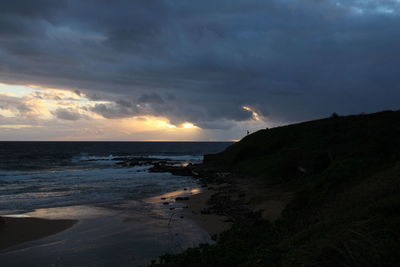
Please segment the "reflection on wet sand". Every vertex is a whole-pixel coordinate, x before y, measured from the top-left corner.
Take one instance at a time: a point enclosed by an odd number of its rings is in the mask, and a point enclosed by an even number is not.
[[[126,266],[144,265],[150,261],[167,252],[173,253],[200,243],[211,242],[209,235],[205,231],[192,221],[185,218],[186,216],[177,215],[183,207],[183,203],[173,201],[177,197],[199,193],[199,188],[189,188],[185,190],[180,190],[159,196],[137,201],[132,200],[112,203],[108,203],[92,206],[75,206],[44,209],[40,209],[24,215],[49,219],[75,219],[80,220],[72,228],[54,235],[38,240],[21,244],[8,251],[0,252],[0,260],[4,266],[23,266],[34,264],[41,266],[59,265],[66,266],[86,265],[105,266],[113,265]],[[168,205],[163,204],[167,201]]]

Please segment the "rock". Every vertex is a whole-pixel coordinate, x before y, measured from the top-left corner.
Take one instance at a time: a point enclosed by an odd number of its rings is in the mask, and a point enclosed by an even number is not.
[[[192,174],[191,170],[190,168],[177,166],[170,165],[170,163],[154,163],[153,167],[148,170],[151,172],[169,172],[175,175],[186,176],[191,176]]]
[[[172,207],[168,209],[172,210],[176,210],[175,209],[174,207]]]
[[[209,209],[208,209],[205,208],[201,210],[200,213],[203,214],[210,214],[211,213]]]
[[[163,202],[163,205],[169,205],[169,202]]]
[[[177,201],[182,201],[189,200],[189,197],[178,197],[174,199]]]
[[[166,198],[164,197],[162,197],[161,200],[166,200]]]

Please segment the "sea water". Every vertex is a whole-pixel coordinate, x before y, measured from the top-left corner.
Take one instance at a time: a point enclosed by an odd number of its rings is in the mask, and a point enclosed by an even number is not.
[[[40,208],[61,207],[88,204],[104,203],[129,199],[140,199],[192,186],[197,182],[193,178],[176,176],[168,173],[148,173],[149,166],[125,167],[117,164],[116,158],[125,158],[133,156],[140,156],[178,160],[184,163],[200,163],[204,154],[220,152],[230,144],[225,142],[0,142],[0,215],[24,213]]]

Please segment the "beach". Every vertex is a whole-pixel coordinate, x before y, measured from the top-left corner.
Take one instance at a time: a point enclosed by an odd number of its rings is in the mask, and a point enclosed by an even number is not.
[[[270,190],[267,195],[265,187],[248,177],[240,177],[227,173],[223,174],[216,171],[210,171],[199,178],[197,186],[187,187],[159,195],[137,200],[114,201],[89,205],[81,205],[38,209],[21,215],[4,218],[0,256],[0,260],[8,266],[18,266],[33,263],[39,263],[43,265],[58,264],[64,266],[73,266],[77,264],[102,266],[106,266],[117,259],[118,264],[135,266],[146,265],[166,253],[178,253],[187,248],[207,243],[212,245],[221,233],[229,229],[237,221],[256,221],[260,217],[272,221],[277,220],[290,197],[276,190]],[[190,166],[181,168],[190,170]],[[103,251],[108,252],[102,256]]]
[[[184,210],[184,214],[194,221],[208,232],[211,237],[219,234],[231,227],[232,223],[227,217],[212,213],[207,213],[203,212],[210,206],[206,203],[210,200],[212,195],[216,193],[215,187],[205,187],[200,193],[192,196],[187,200],[179,202],[186,204],[188,208]]]
[[[215,170],[204,170],[202,165],[198,165],[200,156],[181,155],[117,156],[105,156],[104,148],[97,146],[99,156],[82,155],[76,156],[75,152],[66,166],[56,160],[56,168],[30,171],[4,171],[3,176],[3,197],[0,202],[5,208],[6,216],[0,252],[0,259],[4,266],[19,266],[35,264],[41,266],[59,265],[64,266],[88,265],[105,266],[116,263],[122,266],[134,266],[147,265],[162,255],[179,253],[190,247],[195,247],[201,244],[213,244],[219,240],[220,234],[239,221],[252,222],[257,221],[260,215],[264,218],[273,220],[278,218],[287,201],[282,198],[282,193],[270,192],[265,195],[265,188],[253,179]],[[43,166],[41,161],[36,166]]]
[[[230,227],[230,222],[224,222],[225,218],[221,216],[202,214],[200,209],[204,209],[212,191],[204,188],[184,188],[184,189],[140,200],[134,200],[87,205],[39,209],[15,218],[6,217],[2,232],[0,256],[3,266],[15,266],[28,265],[34,263],[42,266],[59,265],[64,266],[85,265],[107,266],[113,262],[125,266],[136,266],[149,264],[152,260],[166,253],[178,253],[189,247],[193,247],[203,243],[213,243],[211,236],[217,234]],[[189,200],[175,201],[180,198]]]
[[[194,201],[205,188],[201,187],[198,180],[184,174],[173,175],[167,171],[150,170],[154,165],[165,164],[171,167],[185,166],[201,162],[204,154],[215,152],[227,146],[229,143],[194,143],[88,142],[75,143],[49,142],[12,143],[0,143],[2,150],[0,164],[0,218],[4,217],[0,232],[0,260],[3,266],[28,266],[32,265],[45,266],[58,265],[65,266],[87,265],[107,266],[115,262],[121,266],[132,266],[147,265],[153,260],[166,253],[178,253],[189,247],[194,247],[202,243],[213,243],[211,236],[222,230],[209,229],[193,218],[189,209],[196,206]],[[190,201],[177,201],[180,197]]]

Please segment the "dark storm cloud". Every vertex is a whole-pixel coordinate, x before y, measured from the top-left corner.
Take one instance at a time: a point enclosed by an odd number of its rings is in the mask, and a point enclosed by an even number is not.
[[[24,0],[20,0],[6,1],[6,0],[1,2],[0,14],[9,15],[7,14],[19,16],[34,17],[41,17],[45,16],[49,14],[53,8],[59,8],[63,6],[66,1],[42,0],[28,1]]]
[[[73,109],[61,108],[59,108],[52,112],[53,115],[59,119],[66,120],[75,121],[82,118],[87,118],[87,117],[77,111]]]
[[[151,93],[149,94],[144,94],[139,97],[138,102],[141,103],[152,103],[163,104],[164,102],[163,98],[157,94],[155,93]]]
[[[129,105],[129,106],[124,105],[120,102],[115,104],[110,105],[102,104],[96,104],[94,107],[90,108],[90,110],[101,115],[106,118],[111,119],[127,118],[130,117],[140,115],[140,114],[136,108]]]
[[[262,1],[258,0],[186,1],[155,0],[139,1],[50,1],[2,1],[0,5],[0,81],[13,83],[36,83],[53,87],[69,88],[94,100],[109,100],[110,104],[98,104],[90,109],[108,118],[121,118],[146,114],[169,117],[174,124],[189,121],[204,128],[228,128],[232,122],[249,120],[253,114],[241,108],[246,104],[273,121],[295,121],[325,116],[333,112],[348,113],[398,108],[400,96],[400,52],[400,31],[399,2],[394,0],[377,1],[287,0]]]

